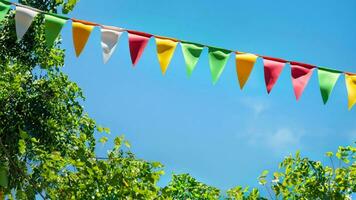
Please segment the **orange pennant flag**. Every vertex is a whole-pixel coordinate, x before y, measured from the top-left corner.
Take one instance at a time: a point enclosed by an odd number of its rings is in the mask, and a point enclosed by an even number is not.
[[[236,53],[236,70],[239,82],[240,88],[240,89],[244,89],[243,88],[248,79],[256,61],[258,57],[257,55],[246,53]]]
[[[165,38],[155,37],[157,48],[157,52],[158,58],[163,75],[165,74],[172,57],[175,51],[175,49],[177,45],[177,41],[176,41],[173,39]]]
[[[96,25],[96,24],[89,22],[79,20],[75,20],[73,19],[72,25],[73,41],[76,54],[76,55],[78,58],[84,48],[89,37],[93,29]]]

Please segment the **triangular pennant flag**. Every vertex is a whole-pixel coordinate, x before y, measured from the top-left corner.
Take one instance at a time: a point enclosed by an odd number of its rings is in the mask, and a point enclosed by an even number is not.
[[[38,13],[38,12],[35,11],[30,9],[18,6],[16,8],[15,20],[16,22],[16,32],[18,40],[21,40],[29,28],[31,26],[32,22]]]
[[[10,3],[4,2],[0,2],[0,21],[2,21],[5,17],[10,9],[11,5]]]
[[[181,42],[181,45],[183,54],[187,68],[187,73],[188,77],[190,77],[198,61],[204,47],[203,45],[193,43]]]
[[[101,36],[102,42],[101,40],[101,45],[103,49],[103,57],[104,63],[107,63],[110,58],[115,50],[117,45],[117,43],[120,37],[124,31],[125,30],[117,27],[102,26],[101,29]]]
[[[320,89],[322,97],[324,104],[326,104],[331,93],[340,75],[340,73],[339,71],[323,68],[318,68],[318,76]]]
[[[91,23],[77,20],[73,20],[72,22],[72,26],[73,38],[74,46],[77,58],[79,56],[84,48],[89,37],[92,31],[96,24]]]
[[[67,19],[57,16],[45,14],[45,33],[47,45],[49,47],[51,47],[58,36],[64,24],[66,23]]]
[[[135,66],[140,58],[149,40],[152,35],[150,34],[134,31],[130,31],[132,30],[128,31],[129,42],[130,54],[132,62],[133,65]]]
[[[299,63],[295,62],[291,62],[291,70],[292,82],[294,90],[295,96],[298,101],[303,92],[305,88],[309,81],[309,80],[313,73],[313,71],[315,67],[307,64]]]
[[[356,74],[345,74],[345,79],[348,95],[348,109],[351,110],[351,108],[355,105],[356,101]]]
[[[212,77],[213,81],[213,84],[216,84],[222,73],[228,60],[231,51],[217,48],[211,47],[209,47],[209,63]]]
[[[270,58],[263,57],[264,69],[265,85],[266,83],[267,92],[270,93],[273,87],[277,81],[284,67],[286,62],[285,61],[280,59]]]
[[[235,58],[236,60],[236,70],[239,82],[240,88],[242,90],[249,77],[255,63],[258,57],[259,56],[253,55],[255,54],[241,53],[237,53]]]
[[[173,56],[177,43],[178,42],[171,39],[166,39],[157,37],[155,38],[156,42],[157,50],[157,54],[161,69],[163,75],[165,74],[172,57],[174,57]]]

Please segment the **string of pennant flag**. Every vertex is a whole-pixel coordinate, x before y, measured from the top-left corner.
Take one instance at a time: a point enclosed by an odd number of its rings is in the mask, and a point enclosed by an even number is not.
[[[165,74],[175,51],[177,44],[180,43],[186,65],[187,75],[191,75],[197,63],[204,48],[208,47],[208,56],[212,79],[214,84],[218,81],[231,54],[235,55],[237,77],[241,90],[243,88],[248,79],[256,61],[259,57],[263,59],[265,84],[268,93],[270,93],[286,64],[290,63],[292,83],[296,99],[299,100],[314,71],[317,71],[321,94],[324,104],[326,104],[340,75],[344,75],[348,96],[348,108],[351,109],[356,103],[356,74],[304,63],[297,62],[250,53],[230,50],[168,37],[165,37],[118,27],[104,25],[92,22],[70,18],[60,15],[46,12],[27,6],[16,3],[0,0],[0,21],[2,21],[10,10],[13,4],[16,8],[15,19],[17,39],[21,40],[31,25],[35,17],[39,14],[44,14],[46,44],[50,47],[54,44],[59,35],[62,28],[68,20],[72,20],[72,33],[75,52],[77,57],[79,57],[92,31],[96,27],[100,27],[101,31],[101,45],[103,49],[103,59],[105,64],[109,60],[116,48],[119,39],[123,32],[128,33],[130,55],[133,66],[137,64],[151,37],[155,37],[158,58],[162,73]]]

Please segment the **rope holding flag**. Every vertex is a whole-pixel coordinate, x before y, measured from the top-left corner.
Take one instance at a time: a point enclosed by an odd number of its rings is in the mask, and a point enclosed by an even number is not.
[[[264,70],[264,75],[267,92],[270,93],[276,83],[286,64],[290,62],[291,70],[291,75],[294,92],[297,100],[299,100],[313,73],[314,69],[317,69],[319,85],[324,104],[326,104],[333,89],[338,79],[341,74],[345,75],[345,81],[348,92],[348,106],[350,110],[356,102],[355,82],[355,74],[322,67],[315,65],[306,64],[277,58],[225,49],[183,40],[153,35],[148,33],[132,30],[123,29],[118,27],[106,26],[91,22],[79,20],[48,12],[17,3],[0,0],[0,21],[5,17],[10,9],[10,5],[16,5],[16,10],[15,15],[16,33],[18,41],[22,39],[38,14],[44,15],[45,33],[46,41],[48,48],[52,47],[66,21],[71,20],[72,24],[73,40],[76,56],[79,57],[87,42],[94,27],[101,26],[101,45],[103,49],[103,58],[105,64],[109,60],[116,48],[119,39],[123,32],[128,32],[130,55],[133,66],[135,66],[142,55],[151,37],[155,37],[157,48],[157,53],[162,73],[165,74],[178,43],[181,43],[182,50],[185,62],[188,78],[192,74],[204,48],[208,46],[208,51],[209,65],[213,82],[214,85],[219,79],[227,63],[230,53],[235,52],[236,71],[240,87],[242,90],[248,80],[258,57],[263,58]]]
[[[351,110],[351,109],[356,103],[356,74],[347,74],[346,72],[345,76],[345,80],[348,94],[348,109]]]
[[[313,73],[315,67],[310,65],[304,64],[303,63],[291,62],[291,70],[292,82],[294,90],[295,96],[298,101],[308,83]]]
[[[231,51],[217,48],[213,47],[209,47],[209,54],[208,52],[209,62],[210,68],[213,81],[213,84],[216,84],[222,73],[228,60]]]
[[[204,47],[203,45],[185,42],[181,42],[182,52],[183,52],[183,56],[185,60],[187,72],[188,77],[190,77],[197,63],[202,52]]]
[[[86,44],[89,37],[95,25],[95,24],[79,20],[73,20],[72,25],[72,29],[74,48],[75,48],[76,56],[79,57]]]
[[[16,32],[18,40],[19,41],[21,40],[31,25],[38,12],[35,11],[24,7],[17,6],[16,9],[15,19],[16,27]]]
[[[107,63],[110,58],[115,50],[117,45],[117,43],[120,37],[124,31],[123,29],[109,26],[101,26],[101,44],[103,51],[103,59],[104,63]]]
[[[242,90],[249,77],[251,72],[258,57],[259,56],[253,55],[255,54],[241,53],[236,53],[235,59],[236,65],[236,70],[240,87],[241,91]]]
[[[325,104],[326,104],[333,89],[340,75],[340,72],[338,71],[319,67],[318,70],[318,76],[320,89],[324,105]]]
[[[269,94],[277,81],[284,67],[286,62],[284,60],[271,58],[263,57],[264,68],[264,72],[265,82],[268,94]]]

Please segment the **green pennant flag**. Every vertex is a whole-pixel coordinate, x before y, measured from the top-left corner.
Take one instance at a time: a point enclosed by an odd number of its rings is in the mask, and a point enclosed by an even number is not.
[[[11,4],[7,2],[0,1],[0,21],[2,21],[5,17],[10,9]]]
[[[204,46],[199,44],[186,42],[181,42],[181,45],[183,54],[187,68],[187,73],[188,77],[190,77],[198,61],[204,47]]]
[[[51,47],[58,36],[64,24],[66,23],[67,19],[63,17],[55,15],[50,15],[46,14],[45,17],[45,33],[47,45],[49,47]]]
[[[318,76],[320,88],[321,93],[324,104],[326,104],[331,93],[340,75],[340,72],[335,70],[323,68],[318,68]]]
[[[211,47],[209,47],[209,63],[212,77],[213,81],[213,84],[216,84],[224,69],[230,55],[231,51],[217,48]]]

